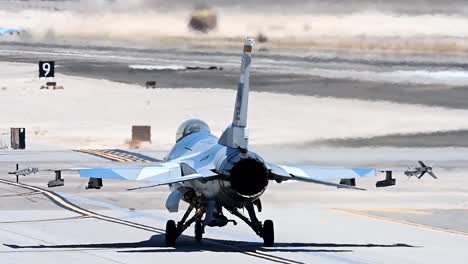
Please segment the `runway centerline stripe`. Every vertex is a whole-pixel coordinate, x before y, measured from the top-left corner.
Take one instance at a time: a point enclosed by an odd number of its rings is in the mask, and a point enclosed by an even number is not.
[[[119,224],[143,230],[160,234],[165,234],[165,230],[141,224],[128,221],[99,214],[77,206],[60,195],[56,193],[42,188],[21,183],[18,183],[2,179],[0,179],[0,183],[2,183],[27,189],[39,192],[45,196],[50,200],[59,206],[65,209],[87,217],[93,218],[105,221]],[[295,261],[255,251],[244,251],[240,248],[213,241],[207,239],[206,242],[215,245],[231,249],[242,254],[278,263],[287,264],[299,264],[303,262]]]

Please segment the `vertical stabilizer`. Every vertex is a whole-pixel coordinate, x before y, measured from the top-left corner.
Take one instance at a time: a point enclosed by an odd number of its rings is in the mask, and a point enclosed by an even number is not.
[[[243,53],[242,57],[240,73],[240,79],[237,92],[234,113],[232,124],[225,130],[220,139],[219,143],[226,146],[236,148],[247,149],[248,143],[247,118],[249,93],[250,87],[250,67],[252,58],[251,53],[255,42],[252,38],[247,38],[244,43]]]

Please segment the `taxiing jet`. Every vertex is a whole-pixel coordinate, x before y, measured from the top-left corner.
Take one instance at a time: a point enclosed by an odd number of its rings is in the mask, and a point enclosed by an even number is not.
[[[354,168],[340,168],[303,165],[305,166],[292,166],[269,163],[259,155],[249,150],[247,123],[249,92],[249,81],[252,58],[251,54],[255,40],[247,38],[244,43],[240,75],[232,122],[219,138],[212,134],[209,127],[205,122],[195,119],[184,122],[177,131],[175,144],[163,163],[144,167],[94,168],[84,168],[78,169],[80,176],[97,180],[108,179],[131,180],[148,182],[150,184],[128,190],[135,190],[165,185],[170,187],[171,192],[166,201],[166,208],[171,212],[178,212],[180,200],[189,204],[188,208],[180,221],[169,220],[166,225],[165,241],[168,246],[175,246],[177,238],[191,225],[195,223],[195,240],[201,240],[206,227],[222,227],[236,222],[227,218],[224,213],[226,210],[249,225],[257,235],[264,239],[264,246],[274,246],[274,226],[272,220],[259,221],[256,214],[262,211],[261,197],[271,182],[298,181],[324,185],[341,188],[358,189],[355,185],[355,178],[375,176],[380,172],[386,172],[386,179],[377,183],[378,188],[394,185],[396,180],[392,178],[392,172],[400,169]],[[427,171],[432,176],[432,168],[420,164],[424,167],[405,170],[408,175],[421,175]],[[333,179],[341,179],[340,183],[333,183]],[[247,214],[241,212],[245,207]]]

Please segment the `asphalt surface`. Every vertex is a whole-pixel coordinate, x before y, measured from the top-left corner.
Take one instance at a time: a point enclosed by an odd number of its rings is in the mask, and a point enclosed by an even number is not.
[[[13,183],[14,177],[7,175],[11,162],[3,161],[0,165],[0,234],[0,260],[4,263],[24,263],[33,259],[38,263],[63,263],[63,258],[72,263],[138,263],[156,261],[180,263],[202,258],[204,263],[219,263],[220,258],[227,263],[396,263],[439,263],[444,260],[453,263],[463,263],[467,256],[464,249],[468,243],[468,227],[465,221],[467,193],[463,170],[440,169],[436,172],[442,176],[438,182],[427,177],[421,181],[407,179],[397,174],[398,186],[386,189],[376,189],[372,187],[377,179],[362,180],[357,185],[367,188],[368,192],[339,190],[315,185],[294,183],[272,184],[263,197],[263,212],[258,215],[262,219],[274,219],[277,245],[270,248],[263,247],[260,239],[243,222],[236,226],[230,225],[223,228],[208,228],[203,241],[197,244],[193,237],[193,229],[189,228],[179,240],[176,248],[165,247],[163,232],[167,219],[179,219],[184,210],[176,214],[170,214],[163,209],[168,190],[164,187],[134,192],[124,191],[128,187],[137,184],[114,181],[106,181],[102,190],[85,190],[86,180],[72,173],[64,173],[65,186],[52,189],[46,187],[46,182],[54,177],[50,172],[44,172],[20,178],[20,184]],[[43,168],[84,165],[105,166],[120,164],[85,153],[62,151],[28,153],[28,165]],[[13,159],[17,152],[2,152]],[[392,167],[398,161],[381,161]],[[161,154],[144,152],[159,159]],[[56,162],[57,156],[63,157],[60,162]],[[329,159],[337,160],[336,156],[330,155]]]
[[[468,67],[462,56],[446,56],[431,54],[396,55],[392,56],[373,53],[358,53],[327,51],[303,54],[299,52],[278,54],[272,51],[255,52],[251,86],[254,91],[325,97],[378,101],[387,101],[408,104],[417,104],[438,107],[468,109],[468,83],[445,81],[425,83],[425,78],[417,76],[406,81],[394,82],[391,77],[387,78],[371,79],[373,75],[391,72],[403,71],[416,73],[436,71],[455,72],[465,71]],[[51,45],[34,45],[3,43],[0,47],[0,60],[19,62],[36,63],[40,60],[56,60],[58,73],[75,76],[81,76],[127,83],[137,83],[143,87],[147,81],[157,81],[156,88],[210,88],[235,89],[238,81],[239,54],[230,50],[208,51],[131,49],[125,48],[82,47]],[[431,133],[399,134],[368,138],[347,138],[323,141],[305,142],[300,145],[311,147],[329,146],[336,147],[362,147],[385,146],[418,148],[435,147],[466,147],[466,131],[444,131]],[[209,70],[175,70],[186,66],[191,67],[207,67],[214,66],[223,69]],[[148,70],[142,69],[141,65],[157,67],[159,69]],[[352,72],[356,70],[362,74],[353,77]],[[134,69],[135,64],[141,69]]]
[[[438,106],[463,109],[468,107],[468,83],[456,75],[468,68],[463,56],[420,54],[413,55],[403,54],[391,56],[368,53],[356,54],[343,51],[325,51],[303,54],[299,51],[288,54],[278,54],[273,51],[255,53],[251,85],[253,91],[271,92],[313,96],[389,101],[402,103]],[[55,60],[57,64],[57,72],[69,75],[80,76],[143,85],[148,81],[157,81],[157,87],[172,88],[211,88],[236,89],[239,76],[239,54],[232,51],[196,51],[132,49],[64,46],[39,44],[0,43],[0,61],[36,63],[40,60]],[[222,70],[170,70],[174,66],[206,67],[213,66],[222,67]],[[169,68],[158,70],[131,69],[130,65],[149,65]],[[434,71],[441,71],[441,77],[435,77],[430,81],[426,75],[420,76],[421,72],[429,74]],[[392,80],[400,78],[397,82]]]
[[[456,130],[454,131],[449,131],[429,133],[400,134],[380,136],[379,137],[361,138],[355,138],[341,139],[318,141],[308,143],[303,145],[318,146],[328,146],[357,147],[377,147],[388,146],[409,148],[420,147],[430,147],[434,148],[447,147],[468,147],[468,142],[466,141],[468,134],[466,130]],[[411,144],[407,143],[411,142]]]

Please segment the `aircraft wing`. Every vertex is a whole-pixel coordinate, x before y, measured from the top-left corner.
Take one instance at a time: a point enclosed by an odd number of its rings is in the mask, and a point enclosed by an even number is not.
[[[151,184],[144,186],[134,188],[126,189],[131,191],[136,190],[150,188],[164,185],[182,182],[184,182],[196,180],[209,180],[218,177],[218,174],[211,172],[207,172],[209,173],[198,173],[174,178],[170,178],[153,180]]]
[[[197,180],[204,180],[211,179],[218,176],[218,175],[207,168],[206,169],[202,168],[197,171],[190,167],[184,163],[167,162],[161,164],[143,167],[126,167],[104,168],[77,168],[81,178],[82,177],[90,178],[113,179],[120,180],[143,181],[149,182],[152,184],[150,185],[133,189],[139,189],[153,187],[181,182]]]
[[[283,165],[267,164],[267,166],[273,179],[278,181],[293,180],[313,183],[341,188],[364,190],[353,186],[343,184],[339,184],[329,181],[335,179],[349,179],[367,177],[375,176],[380,169],[370,168],[347,168],[333,167],[311,166],[287,166]]]

